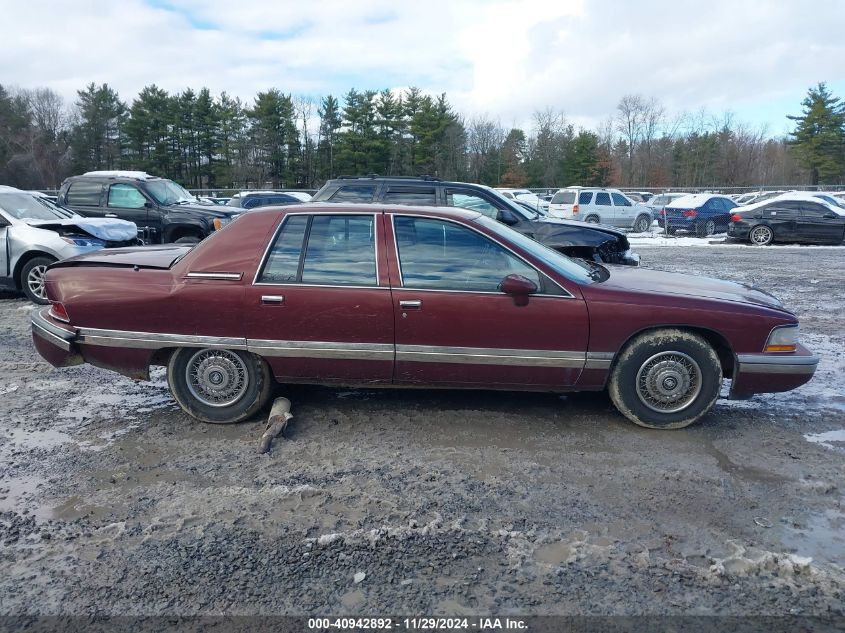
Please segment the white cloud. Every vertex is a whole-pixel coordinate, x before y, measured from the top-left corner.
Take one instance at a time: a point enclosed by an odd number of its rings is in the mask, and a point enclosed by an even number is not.
[[[574,120],[592,125],[612,113],[621,95],[635,91],[660,98],[670,110],[709,108],[717,110],[731,109],[765,118],[766,104],[792,97],[794,113],[807,87],[821,80],[845,82],[845,11],[840,0],[816,0],[811,6],[794,0],[682,2],[661,0],[438,0],[397,2],[385,0],[283,0],[132,0],[26,1],[0,0],[0,82],[26,87],[49,86],[73,101],[76,90],[91,82],[108,82],[129,102],[144,85],[154,83],[170,91],[207,86],[216,93],[224,90],[250,101],[257,91],[275,87],[298,94],[340,96],[350,88],[377,89],[416,85],[431,93],[445,92],[461,113],[497,116],[506,124],[527,122],[533,112],[549,107],[565,111]]]

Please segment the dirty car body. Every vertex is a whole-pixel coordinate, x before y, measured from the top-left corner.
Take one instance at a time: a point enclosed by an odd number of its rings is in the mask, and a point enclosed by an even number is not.
[[[86,362],[137,378],[147,378],[150,365],[166,365],[171,393],[187,412],[209,422],[230,422],[248,418],[268,401],[272,382],[545,391],[552,392],[608,390],[618,409],[635,423],[656,428],[681,428],[711,410],[725,376],[732,379],[732,398],[793,389],[810,380],[819,359],[798,343],[798,319],[769,294],[737,283],[623,266],[605,266],[568,258],[480,214],[463,210],[410,206],[308,204],[250,212],[192,250],[169,246],[103,251],[61,262],[49,270],[46,289],[53,306],[33,313],[33,338],[39,353],[56,367]]]
[[[46,297],[43,293],[43,274],[50,263],[107,247],[121,247],[138,243],[136,236],[136,228],[133,223],[115,219],[96,219],[84,218],[67,209],[58,206],[43,196],[9,187],[0,187],[0,286],[24,291],[30,299],[40,303],[46,303]]]

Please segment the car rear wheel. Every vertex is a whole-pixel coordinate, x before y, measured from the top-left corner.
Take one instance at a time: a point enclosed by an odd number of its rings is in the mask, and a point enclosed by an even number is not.
[[[753,227],[749,233],[749,240],[752,245],[764,246],[773,243],[773,232],[770,227],[763,225],[758,225]]]
[[[272,378],[266,362],[260,357],[244,351],[203,348],[181,348],[173,354],[168,364],[167,375],[170,391],[183,410],[202,421],[218,424],[235,423],[249,418],[266,404],[271,394]]]
[[[646,232],[651,225],[651,221],[649,216],[643,215],[637,218],[635,222],[633,227],[633,231],[639,233]]]
[[[599,217],[595,215],[591,215],[585,218],[585,222],[590,223],[598,224],[600,221]]]
[[[21,288],[29,300],[37,304],[43,305],[47,305],[49,302],[46,295],[45,277],[48,266],[57,260],[47,257],[35,257],[24,264],[21,269],[19,281]]]
[[[612,401],[620,412],[637,425],[657,429],[678,429],[688,426],[706,414],[713,406],[719,393],[723,377],[720,361],[714,349],[701,336],[678,329],[666,329],[643,334],[631,341],[621,352],[611,372],[609,391]]]
[[[697,224],[696,230],[699,237],[704,237],[711,236],[715,233],[716,229],[716,225],[714,220],[706,220]]]

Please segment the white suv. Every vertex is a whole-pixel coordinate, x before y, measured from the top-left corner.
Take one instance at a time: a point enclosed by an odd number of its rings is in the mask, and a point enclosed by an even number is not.
[[[651,227],[653,216],[650,208],[641,204],[637,204],[617,189],[570,187],[558,191],[552,198],[548,212],[551,217],[580,220],[591,223],[600,223],[630,229],[635,232],[645,232]]]

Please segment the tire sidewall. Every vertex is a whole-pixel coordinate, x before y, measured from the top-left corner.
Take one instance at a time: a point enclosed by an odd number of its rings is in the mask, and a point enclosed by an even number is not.
[[[647,216],[641,215],[635,220],[634,227],[635,232],[643,232],[647,231],[650,224],[648,221]],[[641,230],[637,230],[641,222],[645,223],[645,228]]]
[[[28,275],[32,269],[40,265],[44,265],[48,266],[57,260],[47,257],[35,257],[25,263],[21,270],[19,281],[23,292],[30,301],[39,305],[48,305],[49,301],[45,298],[41,298],[36,296],[30,291],[28,283]]]
[[[599,224],[601,219],[597,216],[593,214],[586,217],[584,221],[587,223]]]
[[[270,397],[273,381],[268,365],[263,358],[248,352],[237,350],[225,350],[236,355],[244,362],[250,377],[246,392],[234,404],[223,407],[212,407],[203,403],[190,393],[186,381],[186,368],[189,360],[203,348],[181,348],[172,354],[167,367],[167,381],[172,395],[183,410],[190,415],[204,422],[215,424],[227,424],[239,422],[248,419],[266,404]]]
[[[703,416],[711,409],[719,394],[723,376],[718,356],[713,348],[701,337],[695,334],[675,329],[644,333],[636,338],[621,351],[612,370],[609,388],[611,398],[619,411],[634,423],[648,428],[661,429],[678,429],[688,426]],[[673,413],[659,413],[649,408],[640,400],[636,389],[637,373],[644,363],[655,354],[666,351],[681,352],[693,358],[699,366],[701,373],[701,389],[696,399],[683,410]]]
[[[773,231],[770,227],[760,224],[762,225],[755,225],[749,232],[749,240],[752,245],[759,246],[767,246],[773,243],[774,237]],[[751,239],[751,235],[755,230],[760,228],[764,228],[768,231],[770,236],[768,241],[762,244],[754,241]]]

